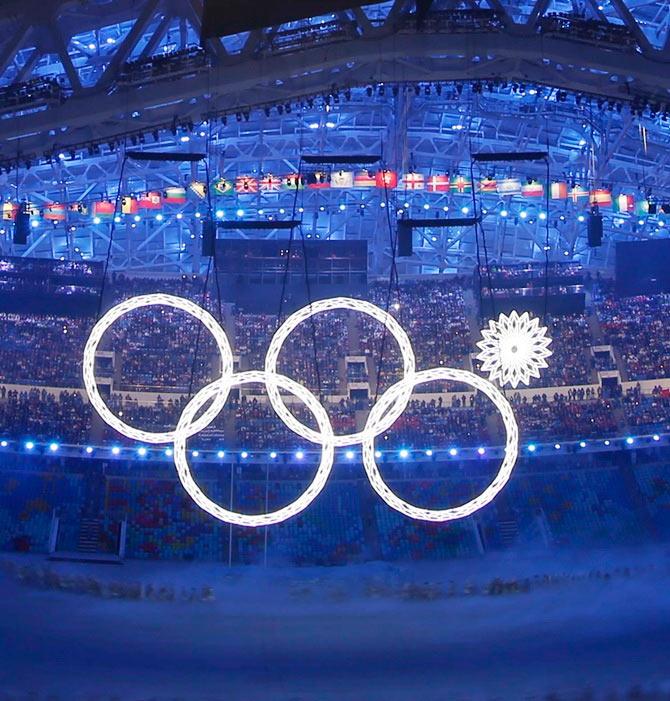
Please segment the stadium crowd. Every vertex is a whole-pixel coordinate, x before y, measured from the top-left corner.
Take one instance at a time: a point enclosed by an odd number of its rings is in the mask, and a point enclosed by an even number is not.
[[[539,380],[533,380],[536,396],[515,399],[523,434],[537,438],[608,435],[630,429],[661,431],[670,423],[669,400],[658,386],[653,392],[641,387],[623,394],[595,391],[596,369],[616,369],[618,360],[623,379],[642,380],[670,377],[670,337],[665,320],[670,312],[670,295],[618,297],[605,282],[594,288],[595,309],[603,337],[594,337],[594,322],[585,314],[557,316],[550,318],[553,355]],[[102,350],[115,350],[115,360],[101,358],[99,372],[112,378],[116,389],[111,408],[133,425],[166,430],[173,427],[187,397],[217,376],[219,361],[211,335],[186,314],[172,309],[155,307],[136,310],[115,324],[102,340]],[[0,314],[0,332],[6,340],[0,351],[0,383],[19,386],[16,392],[0,394],[0,429],[6,436],[29,435],[65,441],[79,435],[84,441],[91,421],[88,406],[74,390],[81,390],[81,353],[93,322],[92,318],[4,312]],[[395,341],[382,325],[365,315],[336,311],[319,314],[299,326],[288,338],[279,357],[279,371],[321,394],[337,432],[360,429],[375,398],[402,375],[401,358]],[[466,309],[467,281],[406,281],[390,293],[387,283],[371,283],[368,298],[400,320],[413,343],[419,368],[446,366],[467,368],[478,336]],[[222,318],[241,370],[262,368],[267,347],[278,325],[276,315],[250,313],[217,303],[211,294],[203,294],[203,281],[197,277],[153,278],[113,275],[105,289],[105,307],[138,293],[163,292],[190,298]],[[444,406],[435,399],[420,400],[436,388],[420,384],[415,391],[415,400],[384,440],[390,446],[445,446],[456,440],[463,445],[479,440],[497,440],[501,437],[489,420],[489,402],[476,407],[458,397]],[[260,385],[244,388],[248,400],[230,400],[210,441],[249,447],[297,447],[295,436],[284,432]],[[614,349],[608,360],[597,360],[590,347],[609,343]],[[369,399],[363,391],[348,397],[348,383],[368,383]],[[28,403],[31,423],[23,423],[11,417]],[[308,423],[314,420],[306,409],[297,403],[294,410]],[[366,358],[365,364],[346,364],[346,357]],[[542,387],[569,387],[563,392],[542,392]],[[69,416],[68,429],[56,421],[58,416]],[[157,393],[138,401],[137,390]],[[70,392],[60,396],[50,388],[69,388]],[[47,393],[29,391],[30,387],[47,387]],[[104,437],[118,438],[110,429]]]

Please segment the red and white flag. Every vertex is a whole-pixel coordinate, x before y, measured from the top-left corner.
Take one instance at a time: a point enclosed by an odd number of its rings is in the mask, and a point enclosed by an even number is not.
[[[427,191],[432,192],[448,192],[450,189],[450,179],[448,175],[433,175],[428,178],[426,183],[426,187]]]
[[[414,172],[409,172],[411,173],[406,173],[403,177],[403,185],[406,190],[410,190],[414,191],[419,190],[423,190],[425,186],[425,179],[423,174]]]

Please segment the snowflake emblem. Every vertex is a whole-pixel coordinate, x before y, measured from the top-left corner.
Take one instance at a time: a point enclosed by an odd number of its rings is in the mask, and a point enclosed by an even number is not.
[[[490,320],[488,328],[482,330],[483,339],[476,344],[482,351],[476,358],[482,361],[481,371],[488,372],[490,381],[497,380],[501,386],[508,384],[515,388],[521,383],[528,385],[531,377],[540,378],[540,369],[548,367],[545,359],[553,353],[547,349],[552,340],[546,336],[547,328],[539,326],[539,319],[530,317],[528,311],[520,315],[513,310],[510,315],[500,314],[498,321]]]

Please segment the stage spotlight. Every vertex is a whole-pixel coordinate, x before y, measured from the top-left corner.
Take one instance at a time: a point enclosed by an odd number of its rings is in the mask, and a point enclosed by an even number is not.
[[[400,458],[405,459],[409,457],[409,451],[405,449],[401,449],[399,452],[399,454]]]
[[[59,444],[55,442],[51,442],[49,445],[49,450],[52,452],[57,452],[59,448]]]
[[[454,457],[458,455],[458,451],[457,449],[452,447],[449,451],[449,455],[452,457]]]
[[[25,446],[26,450],[30,451],[34,449],[35,445],[33,441],[27,441],[25,444]]]

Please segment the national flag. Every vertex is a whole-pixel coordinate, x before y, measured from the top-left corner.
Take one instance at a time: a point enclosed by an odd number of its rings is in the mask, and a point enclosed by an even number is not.
[[[541,197],[544,193],[544,188],[542,184],[537,180],[533,179],[526,182],[527,183],[522,184],[521,191],[522,196],[529,197]]]
[[[79,201],[81,202],[76,202],[69,205],[68,210],[69,212],[77,214],[84,215],[88,214],[88,207],[86,203]]]
[[[352,171],[337,170],[331,174],[331,188],[340,189],[349,189],[354,187],[354,175]]]
[[[647,215],[649,212],[649,201],[646,199],[642,199],[637,201],[635,207],[635,211],[636,215],[641,216]]]
[[[396,172],[388,169],[377,170],[376,177],[376,187],[382,189],[396,189],[398,182],[398,176]]]
[[[521,183],[519,179],[515,178],[505,178],[497,182],[497,188],[498,194],[505,196],[520,195],[521,193]]]
[[[134,196],[126,195],[121,197],[121,212],[125,215],[129,215],[136,214],[139,208],[137,200]]]
[[[258,181],[256,178],[249,176],[237,176],[235,183],[235,191],[238,195],[257,194],[259,187]]]
[[[163,202],[166,204],[186,204],[186,192],[185,188],[177,186],[171,186],[166,188],[163,194]]]
[[[115,211],[115,202],[108,200],[104,200],[100,201],[93,202],[93,216],[103,219],[109,220],[113,218]]]
[[[215,193],[219,195],[225,195],[233,192],[234,186],[231,181],[221,177],[219,177],[213,181],[212,186]]]
[[[411,172],[407,173],[403,176],[403,185],[406,190],[423,190],[425,186],[425,182],[424,175],[419,173]]]
[[[4,202],[2,206],[2,219],[6,221],[12,221],[16,218],[16,214],[19,208],[18,204],[9,202]]]
[[[354,174],[354,188],[370,188],[376,186],[376,178],[375,174],[365,169],[358,171]]]
[[[614,198],[614,208],[616,212],[623,213],[630,213],[634,211],[635,207],[635,201],[632,195],[625,194],[621,194]]]
[[[260,192],[275,193],[280,191],[282,186],[282,179],[279,177],[271,174],[267,174],[262,177],[259,181]]]
[[[577,202],[579,199],[588,198],[589,196],[589,191],[580,185],[574,185],[569,191],[569,195],[573,202]]]
[[[450,185],[452,191],[459,193],[463,193],[471,190],[472,186],[471,181],[467,178],[461,175],[457,175],[452,178]]]
[[[330,183],[327,174],[323,172],[319,171],[319,172],[310,173],[306,176],[307,184],[308,189],[325,189],[330,187]]]
[[[426,189],[430,192],[448,192],[450,188],[450,179],[448,175],[433,175],[428,178],[426,185]]]
[[[305,178],[296,174],[289,174],[282,179],[282,184],[283,188],[293,191],[303,189],[305,186]]]
[[[568,188],[566,182],[557,182],[559,181],[551,183],[550,191],[551,199],[566,199],[568,195]]]
[[[207,196],[207,186],[205,182],[194,180],[189,184],[189,188],[199,199],[204,200]]]
[[[608,207],[612,205],[612,197],[611,192],[607,189],[602,188],[600,189],[595,189],[591,191],[589,200],[591,205],[597,205],[601,207]]]
[[[51,203],[44,208],[44,219],[49,221],[60,222],[65,221],[66,217],[66,209],[65,205],[58,203]]]
[[[480,181],[479,188],[480,192],[497,192],[497,183],[496,179],[492,178],[486,178]]]
[[[162,198],[160,193],[155,191],[152,191],[141,194],[137,199],[139,209],[157,210],[161,208],[161,202]]]

